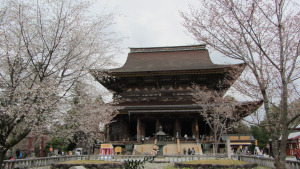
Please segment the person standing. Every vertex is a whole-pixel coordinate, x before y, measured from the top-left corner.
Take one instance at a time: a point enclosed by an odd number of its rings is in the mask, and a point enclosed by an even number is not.
[[[188,155],[191,155],[192,152],[190,148],[188,148]]]
[[[153,157],[152,161],[154,161],[154,160],[157,155],[157,152],[154,148],[151,152],[151,154]]]
[[[144,139],[145,139],[143,135],[141,135],[141,140],[143,145],[144,143]]]
[[[259,149],[260,148],[256,146],[254,150],[254,155],[258,155]]]
[[[20,150],[16,150],[16,158],[19,158],[20,156]]]
[[[238,160],[240,160],[241,150],[239,147],[236,152],[237,156],[238,156]]]
[[[188,139],[188,137],[186,133],[184,136],[185,141],[189,140]]]
[[[191,151],[192,155],[195,155],[195,150],[193,146],[192,148],[192,153]]]

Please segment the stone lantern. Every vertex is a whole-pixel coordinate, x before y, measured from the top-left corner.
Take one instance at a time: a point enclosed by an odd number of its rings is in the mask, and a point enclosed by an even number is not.
[[[166,134],[162,131],[162,127],[161,124],[159,127],[159,131],[155,134],[156,136],[157,142],[156,144],[159,148],[159,156],[162,156],[163,154],[163,147],[165,144],[165,140]]]

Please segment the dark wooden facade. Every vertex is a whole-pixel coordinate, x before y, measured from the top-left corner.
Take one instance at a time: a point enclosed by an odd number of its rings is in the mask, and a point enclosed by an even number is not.
[[[121,103],[118,105],[123,107],[116,117],[114,122],[107,128],[107,140],[114,142],[135,141],[140,142],[142,136],[151,141],[158,130],[159,125],[162,125],[164,131],[170,140],[183,139],[186,134],[189,140],[194,140],[211,135],[210,129],[203,120],[199,113],[201,107],[193,103],[191,93],[190,95],[192,84],[197,84],[212,90],[216,90],[225,93],[240,74],[245,67],[245,64],[225,65],[217,65],[212,63],[209,57],[208,52],[204,45],[197,45],[193,46],[166,47],[148,48],[132,48],[123,67],[115,69],[103,70],[91,70],[93,75],[101,84],[114,93],[115,98],[121,98]],[[244,117],[252,111],[245,111],[241,110],[239,116]],[[252,110],[255,110],[260,103],[256,103]],[[253,105],[252,103],[245,103],[244,106]]]

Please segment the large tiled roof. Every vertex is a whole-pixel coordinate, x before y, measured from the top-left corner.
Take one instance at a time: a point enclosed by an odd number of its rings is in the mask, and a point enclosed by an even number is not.
[[[157,71],[162,71],[183,70],[190,70],[199,69],[205,70],[222,68],[229,67],[229,65],[219,65],[212,63],[211,59],[210,59],[208,51],[205,47],[205,45],[195,45],[191,46],[187,46],[165,47],[139,48],[131,48],[126,62],[121,68],[111,69],[108,71],[113,72],[134,72]]]

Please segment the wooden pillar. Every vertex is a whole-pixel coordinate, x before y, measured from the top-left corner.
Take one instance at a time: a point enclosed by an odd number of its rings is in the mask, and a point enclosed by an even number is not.
[[[123,129],[124,135],[123,142],[125,138],[125,142],[129,136],[128,130],[129,126],[127,125],[129,125],[125,119],[124,122]]]
[[[196,134],[195,137],[196,135],[196,140],[200,139],[199,138],[199,129],[198,120],[199,119],[195,118],[195,125],[196,129],[195,132],[196,130]]]
[[[141,140],[141,130],[140,132],[141,126],[141,122],[140,117],[137,117],[137,142],[140,142]]]
[[[175,131],[175,136],[177,143],[177,152],[179,156],[180,154],[181,148],[180,144],[180,140],[181,134],[180,126],[178,118],[176,118],[175,123],[175,127],[176,133]],[[177,136],[178,133],[178,138]]]
[[[140,127],[141,136],[145,137],[145,122],[144,124],[141,120],[141,129]]]
[[[155,131],[155,135],[159,130],[159,119],[157,117],[156,121],[156,125],[155,128],[156,126]]]
[[[41,139],[40,152],[40,157],[44,157],[44,143],[45,137],[42,136]]]
[[[31,153],[30,152],[30,150],[32,146],[33,137],[29,137],[28,140],[30,141],[28,141],[27,154]]]

